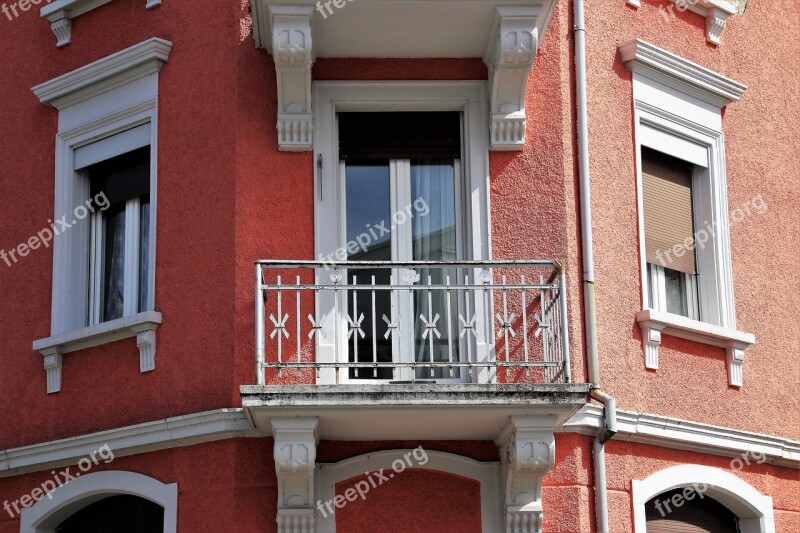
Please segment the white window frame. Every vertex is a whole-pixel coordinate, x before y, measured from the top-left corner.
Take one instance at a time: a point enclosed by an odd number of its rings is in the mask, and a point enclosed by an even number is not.
[[[31,507],[23,509],[20,518],[20,533],[52,533],[61,522],[87,506],[107,497],[121,495],[129,495],[139,497],[155,503],[164,509],[163,533],[177,533],[178,483],[166,484],[148,476],[134,472],[112,470],[112,471],[91,472],[74,479],[43,497]]]
[[[637,313],[637,320],[642,330],[646,369],[658,369],[658,354],[662,333],[725,348],[727,352],[728,380],[731,385],[739,387],[743,384],[744,349],[755,343],[754,335],[737,331],[735,309],[728,213],[725,140],[722,128],[722,107],[743,97],[746,86],[638,38],[619,46],[621,58],[632,73],[638,214],[641,295],[643,310]],[[641,146],[649,147],[695,165],[692,180],[694,223],[699,242],[700,232],[705,231],[709,238],[704,247],[695,249],[698,266],[699,321],[648,307],[649,301],[643,211]]]
[[[161,314],[155,311],[155,270],[157,203],[158,73],[169,55],[173,43],[157,38],[152,38],[32,88],[39,100],[58,109],[58,130],[55,149],[55,221],[65,217],[70,222],[76,206],[85,205],[90,195],[90,185],[85,171],[75,171],[75,150],[96,144],[104,160],[126,152],[125,143],[101,142],[135,127],[149,125],[150,154],[150,238],[148,255],[149,273],[145,312],[128,314],[119,319],[96,324],[90,323],[90,218],[83,219],[53,239],[53,282],[50,337],[35,341],[32,347],[44,356],[48,394],[60,391],[63,354],[135,336],[140,358],[140,372],[155,370],[155,332],[162,320]]]
[[[326,256],[336,251],[335,247],[341,240],[343,221],[343,193],[338,148],[337,114],[341,112],[392,111],[416,112],[435,111],[454,111],[462,114],[464,152],[461,158],[462,184],[468,188],[462,196],[466,202],[459,207],[467,222],[461,225],[464,229],[461,240],[464,256],[476,260],[487,260],[491,257],[488,154],[489,150],[488,101],[486,82],[477,81],[395,82],[354,81],[338,82],[313,82],[314,130],[314,161],[323,163],[315,168],[315,257]],[[336,321],[322,319],[323,326],[327,331],[325,336],[317,336],[317,360],[321,362],[335,362],[335,353],[333,328]],[[477,361],[489,361],[493,355],[491,339],[480,337],[476,343]],[[328,315],[333,307],[332,297],[327,290],[318,301],[317,316]],[[336,384],[336,377],[334,368],[323,368],[320,372],[318,382],[322,384]],[[476,381],[485,383],[491,380],[488,367],[476,372]],[[332,280],[322,277],[316,282],[330,284]],[[479,322],[486,319],[478,315]]]
[[[635,533],[647,533],[646,514],[645,506],[647,502],[658,495],[673,490],[683,488],[696,494],[700,493],[717,501],[725,506],[739,518],[739,527],[743,533],[775,533],[773,502],[771,497],[763,495],[745,481],[732,474],[721,469],[702,465],[687,464],[670,467],[656,472],[643,480],[632,480],[633,519]]]
[[[648,307],[667,313],[666,274],[665,267],[655,264],[650,263],[645,265],[646,272],[649,265],[649,282],[643,290],[648,291],[647,298],[648,303],[652,301],[652,305],[648,305]],[[693,320],[699,320],[699,314],[697,300],[697,280],[695,275],[681,272],[683,278],[684,288],[683,298],[685,299],[686,305],[687,317]]]

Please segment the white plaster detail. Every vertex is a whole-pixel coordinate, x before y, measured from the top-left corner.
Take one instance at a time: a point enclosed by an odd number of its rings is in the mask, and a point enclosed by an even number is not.
[[[739,518],[738,525],[741,533],[775,533],[773,502],[771,497],[763,495],[745,481],[733,474],[717,468],[693,464],[685,464],[667,468],[657,472],[642,480],[632,480],[632,491],[634,527],[635,533],[647,533],[645,506],[647,502],[660,494],[676,489],[688,487],[701,491],[703,495],[714,499],[729,509]]]
[[[650,309],[646,309],[637,313],[636,318],[643,332],[646,358],[646,368],[658,369],[658,348],[661,342],[661,334],[665,334],[709,345],[725,348],[727,353],[729,384],[733,386],[741,387],[743,383],[742,370],[744,362],[744,350],[755,343],[754,335],[668,313]]]
[[[629,70],[647,77],[720,108],[732,102],[740,100],[747,87],[738,82],[640,39],[635,39],[619,45],[621,57]]]
[[[57,39],[57,47],[62,47],[71,43],[72,27],[71,19],[62,18],[54,21],[51,24],[51,28]]]
[[[20,533],[53,533],[58,525],[67,517],[104,497],[124,494],[144,498],[159,505],[164,509],[163,526],[163,533],[176,533],[177,527],[178,483],[167,484],[150,477],[134,472],[113,470],[87,473],[71,480],[41,499],[31,507],[22,510],[20,521]]]
[[[765,463],[796,469],[800,469],[800,441],[788,438],[758,433],[647,413],[617,410],[618,431],[613,439],[647,444],[661,447],[734,458],[747,454],[762,454]],[[590,404],[583,406],[560,430],[595,436],[605,428],[602,407]]]
[[[137,346],[140,351],[140,372],[143,373],[155,370],[155,360],[156,338],[155,329],[146,329],[137,332]]]
[[[484,61],[489,68],[491,130],[491,150],[522,150],[525,140],[525,108],[527,81],[532,69],[538,47],[537,10],[531,7],[497,7],[494,26]]]
[[[61,391],[61,383],[63,359],[62,353],[60,348],[57,346],[48,349],[42,352],[44,359],[44,367],[46,374],[46,387],[47,395]]]
[[[632,7],[640,8],[641,6],[640,0],[627,0],[627,5],[634,6]]]
[[[40,12],[40,16],[51,22],[51,26],[58,40],[56,45],[60,47],[71,43],[71,20],[83,14],[109,3],[112,0],[58,0],[51,2],[48,0],[48,4],[41,8]],[[163,0],[146,0],[146,10],[159,6]]]
[[[311,67],[314,61],[311,25],[312,6],[270,6],[269,11],[272,24],[272,53],[276,69],[278,100],[277,128],[279,149],[285,151],[307,151],[312,149],[313,131],[313,121],[311,97]]]
[[[157,38],[152,38],[81,67],[56,78],[36,86],[32,90],[42,103],[50,105],[60,110],[104,93],[114,88],[131,83],[138,79],[159,71],[168,58],[172,47],[172,42]]]
[[[268,436],[252,428],[241,408],[231,409],[221,409],[184,415],[88,434],[35,444],[13,449],[0,450],[0,478],[75,464],[82,458],[106,444],[114,451],[115,457],[120,457],[232,438]]]
[[[705,18],[706,18],[706,40],[716,45],[721,45],[721,34],[725,28],[727,19],[731,16],[737,13],[736,7],[730,2],[726,0],[671,0],[676,4],[676,8],[684,11],[687,9]]]
[[[316,465],[316,448],[318,440],[317,429],[317,417],[298,417],[296,418],[273,418],[271,422],[273,428],[275,469],[278,482],[278,508],[277,515],[278,533],[305,533],[314,530],[314,476]]]
[[[498,532],[503,530],[500,513],[498,497],[500,478],[499,464],[495,462],[481,462],[459,455],[431,450],[424,450],[427,461],[423,464],[417,461],[414,450],[406,449],[398,449],[373,452],[346,459],[336,463],[317,464],[316,484],[319,502],[334,501],[336,484],[367,472],[376,472],[383,468],[389,473],[392,469],[393,462],[406,456],[411,457],[411,464],[405,463],[407,469],[421,469],[452,474],[480,482],[481,510],[481,530],[485,532]],[[323,517],[320,512],[317,519],[318,533],[336,533],[335,514]]]
[[[496,443],[501,449],[501,473],[503,477],[503,486],[505,522],[504,532],[509,533],[541,533],[543,525],[542,490],[542,478],[553,468],[555,460],[555,444],[552,422],[547,422],[548,417],[522,416],[512,416],[509,424]]]

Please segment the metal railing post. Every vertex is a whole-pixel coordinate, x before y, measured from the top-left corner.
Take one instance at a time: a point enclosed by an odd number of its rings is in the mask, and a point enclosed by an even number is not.
[[[256,319],[255,332],[256,362],[255,365],[257,385],[265,385],[264,365],[265,359],[265,318],[264,297],[262,283],[262,267],[260,263],[256,263],[255,268],[255,321]]]
[[[566,280],[565,271],[562,269],[559,276],[560,291],[559,300],[560,298],[561,331],[561,335],[564,370],[564,378],[566,383],[571,383],[571,370],[569,352],[569,338],[567,316]]]

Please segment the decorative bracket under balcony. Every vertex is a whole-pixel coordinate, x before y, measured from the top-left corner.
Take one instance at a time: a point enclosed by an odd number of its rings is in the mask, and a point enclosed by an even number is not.
[[[318,420],[314,417],[299,417],[295,418],[273,418],[271,422],[274,440],[274,453],[275,467],[278,484],[278,509],[277,513],[278,533],[305,533],[315,530],[314,523],[315,514],[314,501],[314,476],[316,465],[316,448],[318,440],[317,427]]]
[[[642,331],[645,356],[645,366],[649,369],[657,370],[659,365],[658,352],[663,335],[669,335],[709,345],[725,348],[727,353],[727,361],[729,381],[730,386],[742,387],[743,383],[743,368],[745,357],[744,350],[755,342],[755,337],[751,334],[741,332],[667,313],[647,309],[637,313],[636,317]]]
[[[525,107],[527,82],[535,59],[538,46],[537,13],[533,7],[497,7],[495,25],[484,60],[489,68],[491,123],[491,133],[490,140],[492,149],[505,151],[522,150],[525,140]]]
[[[501,466],[503,479],[505,524],[505,533],[541,533],[543,525],[542,496],[542,479],[553,468],[555,460],[554,417],[542,416],[512,416],[509,424],[496,442],[501,449]]]
[[[58,0],[43,7],[40,12],[41,17],[48,19],[51,23],[51,28],[57,39],[57,46],[62,47],[71,43],[72,31],[72,19],[92,10],[108,3],[113,0]],[[161,5],[162,0],[146,0],[146,9],[151,9]]]
[[[308,6],[270,6],[269,11],[272,22],[272,48],[277,77],[278,111],[277,124],[279,149],[283,151],[307,151],[313,148],[313,119],[311,101],[311,68],[314,61],[311,27],[311,16],[314,8]]]

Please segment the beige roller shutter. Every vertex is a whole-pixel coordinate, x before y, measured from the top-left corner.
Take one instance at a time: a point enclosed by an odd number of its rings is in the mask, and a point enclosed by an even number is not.
[[[690,274],[695,274],[695,255],[693,246],[686,247],[684,243],[694,238],[692,199],[692,166],[688,163],[647,148],[642,147],[642,173],[645,233],[646,261],[650,263]],[[679,245],[678,254],[674,248]]]

